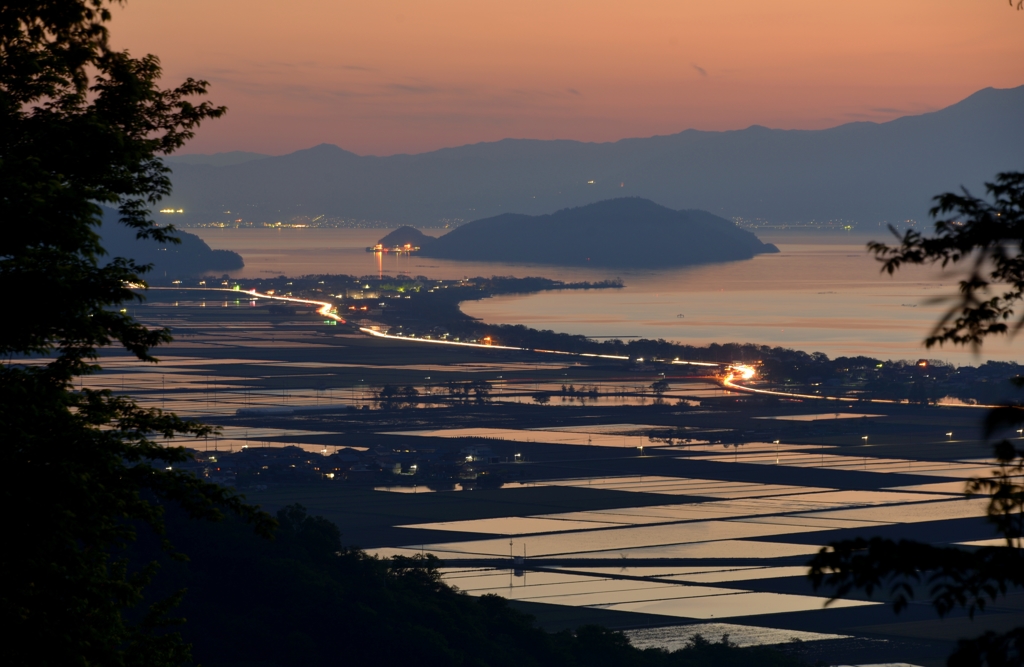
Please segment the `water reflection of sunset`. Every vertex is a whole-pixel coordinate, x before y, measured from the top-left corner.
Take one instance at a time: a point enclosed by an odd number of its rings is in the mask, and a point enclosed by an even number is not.
[[[427,276],[434,280],[496,275],[539,276],[569,281],[623,278],[626,287],[617,290],[504,296],[463,303],[463,311],[486,322],[515,324],[589,336],[643,336],[703,345],[714,342],[746,342],[824,352],[830,356],[861,355],[897,359],[933,358],[969,364],[979,363],[969,350],[947,348],[926,351],[920,343],[944,306],[928,303],[929,298],[955,293],[955,276],[924,270],[909,270],[883,276],[863,246],[867,238],[838,236],[763,238],[780,246],[782,254],[758,256],[752,260],[661,271],[610,271],[538,265],[458,262],[405,254],[380,255],[364,251],[389,231],[384,229],[309,229],[292,231],[196,229],[212,247],[234,249],[244,256],[247,265],[231,277],[259,277],[316,273]],[[995,339],[985,346],[983,359],[1019,359],[1019,353],[1007,342]]]

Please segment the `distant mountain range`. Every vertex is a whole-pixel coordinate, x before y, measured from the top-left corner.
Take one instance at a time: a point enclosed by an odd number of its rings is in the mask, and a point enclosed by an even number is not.
[[[824,130],[775,130],[757,126],[735,131],[715,132],[688,130],[674,135],[600,143],[512,139],[445,149],[416,155],[362,156],[325,144],[279,157],[205,156],[209,164],[189,163],[188,156],[172,159],[174,192],[165,204],[185,209],[184,221],[203,222],[241,218],[259,222],[285,220],[296,215],[323,215],[435,227],[439,221],[469,221],[506,213],[541,214],[621,196],[640,196],[677,209],[703,209],[722,216],[785,222],[842,219],[872,226],[882,221],[925,220],[933,195],[965,186],[980,194],[997,172],[1024,168],[1024,88],[985,89],[943,110],[882,123],[856,122]]]
[[[678,266],[748,259],[758,254],[779,252],[775,245],[762,243],[753,233],[738,228],[733,222],[700,210],[676,211],[638,197],[609,200],[539,216],[505,214],[468,223],[436,239],[427,236],[406,240],[407,235],[397,239],[398,229],[380,241],[385,246],[405,241],[420,245],[422,255],[444,259],[626,268],[648,268]]]
[[[242,151],[231,151],[211,154],[197,154],[171,155],[163,159],[171,165],[179,164],[206,165],[218,167],[235,165],[273,156],[264,154]]]
[[[119,223],[117,212],[111,209],[104,208],[102,225],[100,231],[103,246],[110,258],[123,257],[135,260],[138,264],[153,264],[153,270],[143,276],[148,279],[159,280],[208,275],[219,275],[227,271],[243,268],[244,263],[240,254],[227,250],[213,250],[199,236],[180,230],[174,234],[181,240],[181,244],[163,244],[150,240],[140,240],[136,238],[136,231]]]

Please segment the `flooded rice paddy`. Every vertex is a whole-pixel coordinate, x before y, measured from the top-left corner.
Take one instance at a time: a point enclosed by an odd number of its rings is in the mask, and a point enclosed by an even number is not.
[[[825,609],[826,596],[780,591],[778,582],[804,578],[807,570],[803,562],[835,537],[837,531],[875,530],[891,525],[934,524],[985,517],[987,500],[964,497],[964,477],[978,473],[987,463],[942,462],[859,457],[830,453],[822,446],[752,443],[723,454],[723,444],[700,443],[684,459],[731,464],[738,470],[767,464],[800,468],[819,468],[871,475],[911,474],[947,478],[943,481],[875,490],[660,476],[583,477],[515,482],[504,488],[563,487],[664,495],[665,504],[466,520],[400,524],[401,529],[463,538],[417,543],[410,532],[410,545],[376,549],[379,556],[434,553],[451,566],[442,573],[445,580],[471,595],[496,594],[517,601],[630,612],[698,620],[737,618],[760,625],[770,625],[770,617]],[[615,424],[596,429],[584,428],[487,432],[514,441],[546,441],[595,447],[622,446],[620,432],[629,432],[636,424]],[[518,557],[516,567],[459,568],[457,562]],[[841,599],[830,604],[831,613],[878,603],[863,599]],[[763,630],[751,636],[752,643],[784,641],[785,630]],[[452,430],[448,437],[466,437],[461,430]],[[685,642],[689,634],[682,633],[677,642]],[[655,634],[650,642],[665,642]]]
[[[601,447],[612,447],[626,449],[666,445],[669,443],[652,441],[646,433],[628,434],[591,433],[568,431],[550,431],[542,429],[461,428],[463,429],[432,429],[409,431],[383,432],[390,435],[398,435],[414,437],[468,438],[530,443],[541,443]]]
[[[242,490],[268,509],[298,502],[338,523],[347,538],[381,556],[433,553],[444,560],[443,578],[471,595],[493,593],[562,614],[625,613],[586,620],[672,626],[635,637],[636,642],[682,643],[696,631],[756,643],[837,638],[851,628],[886,622],[892,615],[879,601],[852,594],[825,609],[829,591],[812,589],[805,579],[807,559],[835,540],[882,533],[942,544],[987,544],[993,533],[984,520],[985,500],[964,498],[965,479],[992,469],[983,449],[965,449],[967,411],[915,406],[873,406],[870,415],[839,405],[826,414],[814,405],[741,403],[709,383],[675,383],[669,405],[654,408],[649,378],[606,380],[563,362],[522,363],[516,359],[433,351],[428,356],[407,343],[365,343],[364,338],[325,334],[309,324],[271,327],[246,313],[256,309],[230,303],[226,306],[161,307],[159,323],[175,325],[180,336],[155,366],[115,357],[104,361],[106,372],[86,379],[88,385],[134,396],[143,404],[222,424],[222,431],[197,447],[219,451],[294,445],[314,454],[350,449],[371,467],[376,457],[392,463],[412,451],[437,464],[480,455],[504,477],[486,489],[469,475],[435,483],[430,477],[408,474],[298,488]],[[381,410],[373,393],[386,382],[412,386],[428,397],[450,379],[488,382],[495,406]],[[531,401],[535,391],[560,393],[564,381],[566,400],[527,409],[500,402]],[[914,442],[918,431],[934,432]],[[205,326],[194,323],[201,310]]]
[[[158,365],[143,364],[123,356],[103,359],[104,372],[88,378],[82,386],[130,395],[147,407],[158,407],[187,417],[202,418],[237,415],[239,411],[279,413],[378,408],[377,394],[382,384],[363,380],[339,388],[323,380],[338,374],[381,371],[380,364],[248,358],[188,356],[179,352],[191,348],[208,350],[211,342],[183,338],[175,343],[175,354],[162,354]],[[423,381],[411,385],[422,400],[410,402],[409,407],[430,408],[445,407],[448,390],[442,383],[430,382],[434,373],[486,374],[489,402],[536,404],[535,393],[561,391],[563,384],[538,381],[508,381],[501,374],[551,372],[571,367],[559,361],[503,362],[470,361],[449,364],[390,364],[382,368],[394,373],[420,373]],[[597,407],[643,406],[657,404],[697,405],[701,398],[724,396],[726,392],[711,381],[674,382],[671,389],[659,397],[653,396],[648,383],[609,381],[587,384],[586,393],[553,396],[550,406]],[[246,329],[250,347],[273,349],[276,343],[270,333]],[[306,383],[280,382],[289,377],[310,378]],[[298,343],[311,348],[319,344],[315,341]],[[236,343],[244,348],[245,339]]]
[[[762,465],[768,465],[839,470],[857,470],[879,473],[899,473],[964,479],[988,473],[993,467],[991,463],[979,463],[950,460],[944,461],[926,461],[906,459],[880,458],[865,455],[861,456],[831,454],[821,448],[817,451],[780,451],[744,452],[736,451],[726,454],[710,454],[702,456],[703,460]]]
[[[662,648],[669,651],[674,651],[684,647],[697,635],[714,642],[726,635],[732,643],[740,646],[750,646],[845,639],[849,635],[844,635],[750,626],[727,623],[695,623],[695,624],[628,630],[624,632],[634,646],[641,649],[652,648]]]
[[[856,413],[814,413],[816,414],[792,415],[778,415],[759,417],[757,419],[767,419],[793,421],[816,421],[836,419],[854,419],[865,418],[882,417],[883,415],[876,414]]]
[[[595,607],[603,609],[698,619],[725,618],[763,614],[814,610],[821,607],[823,599],[810,596],[755,592],[737,588],[713,587],[647,579],[629,579],[592,574],[576,574],[558,571],[503,572],[483,570],[445,570],[445,580],[471,595],[495,594],[512,600],[571,606]],[[840,600],[839,608],[874,604],[869,602]]]

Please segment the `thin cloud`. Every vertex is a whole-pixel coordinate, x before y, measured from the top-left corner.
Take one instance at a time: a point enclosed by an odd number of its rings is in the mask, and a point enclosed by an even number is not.
[[[582,93],[577,90],[573,88],[566,88],[567,92],[575,96],[582,96]]]
[[[901,109],[884,107],[877,108],[871,108],[870,111],[877,113],[889,114],[896,113],[905,113],[905,111]]]
[[[251,79],[247,76],[233,76],[221,74],[207,77],[214,85],[221,85],[254,97],[272,98],[279,97],[299,99],[327,101],[339,98],[353,98],[366,97],[368,94],[342,88],[332,88],[318,84],[314,85],[290,83],[272,82]]]
[[[439,91],[436,87],[427,85],[392,84],[387,87],[396,92],[421,95],[438,93]]]
[[[536,89],[527,89],[515,88],[513,89],[508,89],[507,93],[514,96],[522,98],[537,98],[552,99],[560,96],[557,91]]]
[[[700,75],[701,76],[706,78],[708,75],[707,71],[703,68],[697,65],[698,64],[691,63],[691,65]]]

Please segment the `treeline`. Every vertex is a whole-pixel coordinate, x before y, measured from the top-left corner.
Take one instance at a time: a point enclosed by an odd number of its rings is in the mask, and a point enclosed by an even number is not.
[[[622,634],[591,625],[572,632],[549,633],[535,627],[530,617],[512,609],[502,597],[472,598],[441,582],[435,557],[376,559],[359,550],[343,547],[342,535],[332,522],[308,514],[301,506],[291,506],[277,513],[279,524],[274,540],[259,539],[247,525],[229,519],[216,524],[193,521],[168,508],[168,538],[189,557],[187,561],[174,560],[161,553],[157,536],[138,543],[138,558],[154,557],[163,563],[150,594],[169,595],[188,589],[174,614],[188,620],[176,630],[192,645],[193,660],[211,667],[357,665],[490,666],[686,667],[795,666],[802,663],[795,657],[767,647],[738,648],[725,641],[710,642],[699,639],[677,652],[633,648]]]
[[[423,401],[445,403],[451,405],[485,404],[489,402],[491,387],[488,382],[480,380],[462,382],[452,381],[443,384],[428,386],[427,391],[434,389],[437,393],[422,394],[417,388],[411,385],[402,386],[387,384],[374,390],[374,401],[381,410],[390,410],[416,407]]]
[[[809,354],[791,350],[780,350],[765,357],[760,376],[773,383],[814,387],[823,393],[840,393],[844,390],[860,391],[869,397],[916,402],[933,402],[947,397],[969,403],[993,404],[1020,399],[1020,393],[1012,381],[1024,374],[1024,366],[1011,362],[989,361],[979,366],[956,366],[940,360],[911,360],[885,361],[863,356],[829,358],[821,353]]]
[[[578,353],[624,356],[632,360],[659,361],[681,360],[722,363],[762,363],[758,373],[759,379],[781,387],[785,386],[828,395],[844,395],[927,403],[949,398],[968,403],[995,404],[1022,399],[1013,379],[1024,376],[1024,365],[1011,362],[989,361],[979,366],[956,366],[940,360],[881,360],[865,356],[829,358],[826,354],[763,345],[732,343],[695,346],[651,339],[595,341],[582,336],[528,328],[522,325],[487,325],[472,321],[454,329],[457,336],[482,338],[489,335],[496,344],[537,349],[548,349]],[[707,368],[693,367],[692,372],[702,374],[707,373]],[[686,367],[674,366],[674,373],[686,372]]]
[[[659,339],[640,339],[625,341],[618,339],[599,341],[584,336],[530,328],[523,325],[490,325],[470,320],[465,329],[458,332],[463,335],[491,336],[495,343],[519,347],[549,349],[569,352],[621,356],[636,359],[670,361],[677,358],[682,360],[723,363],[740,362],[755,362],[772,353],[785,353],[794,351],[760,345],[733,343],[720,344],[714,343],[704,346],[697,346],[675,343]]]
[[[517,278],[513,276],[493,276],[489,278],[477,277],[469,281],[482,290],[496,294],[529,293],[550,290],[568,289],[572,290],[583,289],[616,289],[624,287],[623,281],[619,278],[592,282],[587,281],[567,282],[540,277],[531,277]]]

